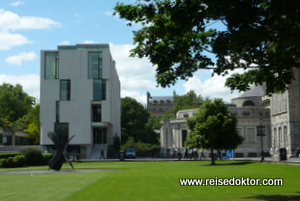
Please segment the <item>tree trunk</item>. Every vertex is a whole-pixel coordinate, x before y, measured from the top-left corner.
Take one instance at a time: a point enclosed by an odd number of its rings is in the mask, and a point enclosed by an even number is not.
[[[214,158],[213,148],[211,148],[211,165],[215,165]]]

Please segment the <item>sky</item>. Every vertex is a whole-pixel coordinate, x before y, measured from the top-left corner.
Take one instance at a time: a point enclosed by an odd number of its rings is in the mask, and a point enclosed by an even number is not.
[[[177,81],[176,85],[166,88],[157,87],[155,77],[155,69],[146,57],[142,59],[129,57],[129,51],[134,48],[132,31],[141,29],[141,25],[126,26],[127,22],[113,15],[114,9],[113,9],[117,2],[122,2],[126,4],[132,4],[136,0],[88,0],[84,1],[80,0],[67,1],[55,0],[0,0],[0,83],[21,84],[25,92],[31,96],[39,98],[40,90],[40,50],[56,50],[58,45],[72,45],[86,43],[108,43],[113,58],[116,62],[116,66],[121,84],[121,97],[128,96],[134,98],[142,104],[146,104],[146,94],[148,90],[152,96],[172,96],[174,90],[179,95],[183,95],[192,90],[203,97],[216,98],[222,98],[229,103],[232,98],[237,98],[240,94],[236,92],[231,93],[230,89],[223,86],[227,77],[217,76],[211,76],[212,72],[208,70],[200,70],[194,73],[193,77],[186,80]]]

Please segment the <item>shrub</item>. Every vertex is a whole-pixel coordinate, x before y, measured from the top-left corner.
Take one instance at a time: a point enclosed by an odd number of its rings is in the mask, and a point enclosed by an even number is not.
[[[13,158],[15,165],[15,167],[21,167],[26,166],[26,160],[24,156],[22,155],[18,155]]]
[[[26,165],[26,160],[24,156],[22,155],[18,155],[14,157],[9,157],[6,159],[0,159],[0,167],[5,168],[22,167]]]
[[[14,158],[12,157],[10,157],[6,159],[7,163],[7,165],[6,163],[7,167],[16,167],[16,165],[14,161]]]
[[[3,168],[7,167],[7,160],[5,158],[1,158],[3,159],[0,159],[0,167]]]
[[[0,159],[3,159],[1,158],[7,159],[9,157],[14,157],[18,155],[20,155],[20,153],[16,152],[14,153],[0,153]]]
[[[49,160],[54,156],[50,153],[45,153],[47,154],[42,154],[42,155],[44,159],[44,165],[48,165]]]
[[[38,148],[34,147],[26,147],[28,148],[24,148],[18,151],[25,157],[27,165],[29,166],[33,166],[42,165],[44,164],[44,157],[43,157],[41,152]]]

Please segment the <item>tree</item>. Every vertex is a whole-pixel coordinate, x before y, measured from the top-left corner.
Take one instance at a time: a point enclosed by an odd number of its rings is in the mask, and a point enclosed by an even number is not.
[[[40,129],[39,116],[39,105],[35,105],[35,98],[30,96],[24,92],[22,86],[18,84],[15,86],[7,83],[3,83],[0,87],[0,126],[10,129],[17,130],[23,130],[30,134],[30,144],[39,144]]]
[[[228,0],[224,1],[214,0],[137,0],[135,4],[129,5],[122,3],[117,3],[114,14],[119,14],[120,17],[129,21],[128,25],[139,22],[143,27],[139,30],[134,32],[134,42],[136,46],[131,52],[131,56],[147,57],[156,68],[157,73],[156,78],[159,85],[165,87],[175,83],[179,79],[189,79],[197,69],[212,69],[214,74],[223,75],[237,68],[250,69],[245,74],[234,74],[225,84],[233,90],[245,91],[250,88],[250,84],[260,85],[265,82],[268,93],[283,92],[294,79],[293,67],[300,68],[299,60],[300,56],[300,25],[300,4],[298,0],[281,1],[277,0]],[[212,27],[214,23],[220,23],[224,26]],[[210,58],[207,53],[212,54]]]
[[[126,143],[126,142],[131,136],[136,142],[140,140],[145,143],[156,144],[158,144],[158,140],[156,135],[154,131],[148,126],[147,125],[148,120],[150,116],[150,113],[144,108],[142,104],[138,103],[135,99],[128,97],[126,97],[121,99],[121,128],[122,134],[121,138],[122,144]]]
[[[12,84],[3,83],[0,87],[0,118],[5,122],[6,126],[12,126],[16,121],[29,113],[33,106],[35,102],[35,99],[24,92],[21,85],[17,84],[16,86],[10,85]]]
[[[36,145],[40,144],[40,124],[39,117],[40,105],[36,105],[36,106],[32,108],[30,112],[26,115],[28,118],[28,122],[29,122],[27,126],[24,130],[24,131],[29,133],[30,135],[30,143]]]
[[[35,103],[35,99],[24,92],[22,86],[18,84],[15,86],[12,85],[7,83],[3,83],[0,87],[1,108],[1,116],[3,117],[7,117],[8,120],[13,121],[14,121],[28,113],[34,104]]]
[[[113,138],[113,145],[114,151],[120,152],[118,151],[120,151],[121,141],[120,137],[116,134],[115,135]]]
[[[236,128],[237,124],[237,119],[235,115],[229,111],[225,103],[220,99],[215,99],[214,101],[206,100],[200,107],[198,113],[196,113],[194,117],[187,120],[188,127],[191,131],[188,136],[186,142],[186,146],[193,148],[199,148],[210,149],[212,161],[211,164],[214,165],[213,150],[234,149],[243,142],[243,137],[239,135],[239,134]]]
[[[172,113],[176,115],[176,114],[179,110],[190,109],[198,108],[202,103],[203,105],[204,99],[200,96],[202,95],[197,96],[197,94],[192,90],[181,96],[176,95],[175,100],[174,106],[172,112]]]

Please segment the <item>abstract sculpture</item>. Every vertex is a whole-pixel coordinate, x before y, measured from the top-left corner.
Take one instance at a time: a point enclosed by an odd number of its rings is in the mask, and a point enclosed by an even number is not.
[[[49,162],[49,169],[51,169],[59,171],[61,168],[64,162],[67,162],[72,168],[74,171],[74,168],[70,160],[69,159],[70,156],[74,155],[77,150],[75,150],[69,153],[67,151],[67,147],[69,143],[71,140],[75,135],[72,136],[66,143],[62,141],[61,137],[56,133],[52,132],[48,132],[48,136],[53,142],[56,149],[56,150],[50,148],[50,151],[53,155]]]

